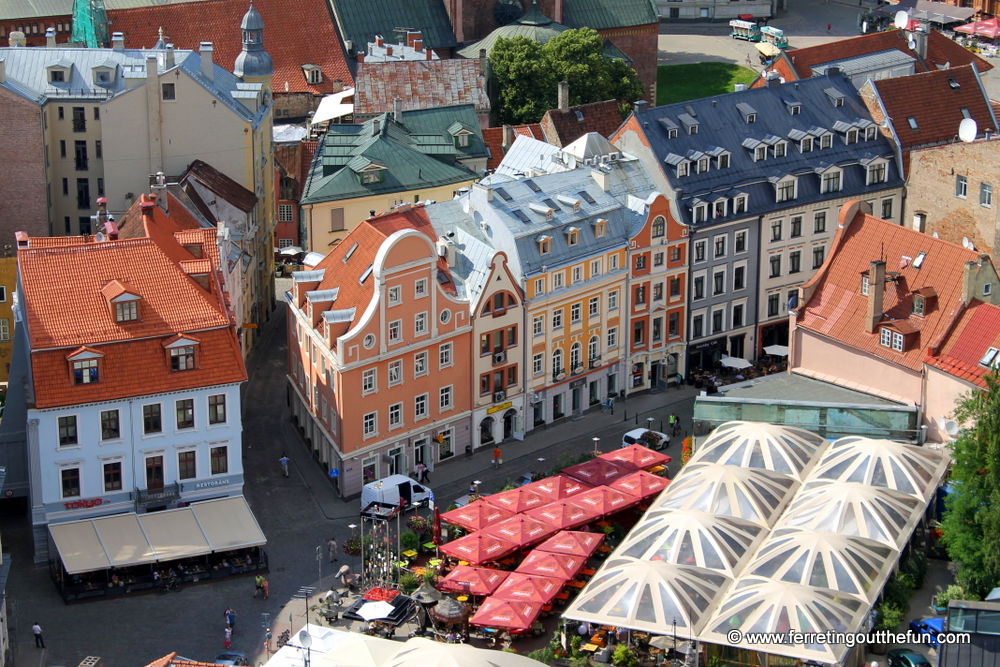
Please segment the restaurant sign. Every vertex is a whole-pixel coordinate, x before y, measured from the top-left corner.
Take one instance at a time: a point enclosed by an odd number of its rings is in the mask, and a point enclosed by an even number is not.
[[[85,508],[91,508],[110,503],[110,501],[102,498],[94,498],[92,499],[87,499],[68,502],[64,503],[66,509],[69,510]]]

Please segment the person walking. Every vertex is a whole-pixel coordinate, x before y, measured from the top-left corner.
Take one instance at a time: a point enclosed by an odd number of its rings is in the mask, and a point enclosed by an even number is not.
[[[267,578],[262,578],[261,590],[262,590],[264,600],[268,599],[269,589],[269,584]]]
[[[673,413],[673,423],[671,436],[676,436],[680,433],[681,429],[681,421],[680,417]]]
[[[426,483],[429,481],[428,472],[428,468],[422,461],[417,463],[416,467],[417,477],[417,481],[422,483]]]
[[[832,25],[833,24],[829,23],[827,25],[827,30],[828,34],[830,34],[832,29]]]
[[[334,537],[331,537],[327,542],[328,556],[331,563],[338,560],[338,546],[336,541]]]
[[[233,631],[235,630],[235,625],[237,614],[234,610],[232,606],[228,606],[224,613],[224,618],[225,616],[227,622],[227,626]]]
[[[289,469],[288,467],[290,460],[284,452],[278,462],[281,464],[283,474],[286,478],[289,477]]]
[[[668,419],[669,429],[669,433],[672,437],[675,433],[675,426],[677,418],[676,414],[672,413]]]
[[[227,625],[224,632],[224,647],[229,650],[231,647],[232,630],[231,626]]]
[[[467,490],[471,500],[471,497],[478,494],[478,491],[476,486],[474,483],[470,483],[469,489]]]
[[[494,468],[497,468],[502,465],[502,453],[500,447],[496,446],[493,451],[493,458]]]
[[[36,648],[45,648],[45,645],[43,637],[42,630],[39,624],[36,621],[31,628],[35,638]]]
[[[258,592],[262,591],[263,583],[264,579],[261,574],[257,574],[254,579],[255,587],[253,597],[256,598]]]

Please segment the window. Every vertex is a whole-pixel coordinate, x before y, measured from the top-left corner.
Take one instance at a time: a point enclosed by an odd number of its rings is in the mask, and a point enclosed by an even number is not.
[[[880,329],[880,344],[886,347],[891,347],[892,333],[890,329],[884,327]]]
[[[561,289],[564,285],[564,273],[560,271],[553,274],[553,289]]]
[[[867,184],[881,183],[886,181],[887,174],[886,163],[875,163],[867,166]]]
[[[716,310],[712,312],[712,333],[718,333],[722,331],[724,327],[724,310]]]
[[[997,366],[999,349],[991,347],[989,347],[986,352],[979,362],[979,365],[988,368],[994,368]]]
[[[418,377],[427,373],[427,352],[420,352],[414,355],[414,377]]]
[[[544,255],[550,252],[550,238],[544,238],[539,241],[539,253]]]
[[[289,204],[278,204],[278,222],[293,222],[293,205]]]
[[[572,267],[572,280],[573,284],[577,284],[583,282],[583,266]]]
[[[733,213],[736,214],[741,214],[746,212],[747,208],[747,198],[745,195],[741,195],[734,198]]]
[[[713,295],[719,295],[724,293],[725,289],[725,270],[713,272]]]
[[[534,316],[532,323],[532,332],[534,336],[541,335],[544,333],[544,316]]]
[[[653,301],[663,300],[663,283],[656,283],[653,287]]]
[[[734,266],[733,290],[741,290],[745,288],[745,283],[746,269],[745,265]]]
[[[966,176],[960,175],[956,175],[956,183],[955,194],[957,197],[965,199],[967,196],[967,180]]]
[[[802,216],[794,216],[790,218],[790,238],[796,238],[802,236]]]
[[[470,135],[467,133],[461,133],[455,137],[455,143],[458,148],[468,147],[470,143]]]
[[[704,284],[705,280],[704,276],[695,276],[692,283],[693,287],[693,299],[702,299],[705,297],[705,293]]]
[[[65,83],[65,72],[61,70],[50,70],[50,83]]]
[[[787,144],[784,142],[779,142],[773,146],[773,155],[777,158],[786,156]]]
[[[420,298],[427,295],[427,281],[424,277],[415,281],[414,286],[414,293],[416,298]]]
[[[782,236],[783,220],[773,220],[771,223],[771,241],[773,242],[782,240]]]
[[[665,224],[666,222],[664,216],[657,216],[654,220],[651,229],[651,234],[653,238],[657,238],[665,236]]]
[[[658,267],[664,264],[664,252],[659,252],[654,254],[654,258],[653,265]]]
[[[698,262],[704,261],[706,257],[706,240],[701,240],[696,242],[695,243],[695,261]]]
[[[618,308],[618,300],[619,294],[618,290],[613,290],[608,293],[608,310],[614,310]]]
[[[534,290],[536,295],[541,295],[545,294],[545,282],[544,278],[540,278],[535,280],[534,285]]]
[[[553,376],[557,376],[563,373],[563,350],[556,348],[552,354],[552,370]]]
[[[794,251],[789,253],[789,274],[799,273],[801,269],[801,251]]]
[[[676,312],[671,312],[668,316],[668,334],[671,338],[679,335],[679,314]]]
[[[195,424],[194,419],[194,399],[183,399],[176,401],[175,405],[177,429],[194,428]]]
[[[69,191],[69,183],[68,178],[62,178],[62,194],[68,197]],[[69,233],[68,226],[68,217],[67,220],[67,234]]]
[[[747,236],[747,232],[744,230],[735,232],[735,236],[734,253],[740,253],[745,252],[747,248],[746,244]]]
[[[590,272],[591,278],[597,277],[601,275],[601,263],[599,259],[597,260],[593,260],[590,265]]]
[[[825,246],[821,246],[814,247],[813,252],[813,269],[817,269],[822,266],[825,258]]]
[[[767,154],[767,146],[762,145],[755,148],[754,157],[754,161],[761,161],[766,160]]]
[[[635,292],[635,305],[644,305],[646,302],[646,286],[637,286]]]
[[[8,318],[0,318],[0,341],[10,341],[10,322]]]
[[[120,438],[119,410],[114,409],[112,410],[101,411],[101,440],[110,440]]]
[[[544,373],[544,353],[533,354],[532,365],[532,371],[534,376],[540,375]]]
[[[415,397],[414,402],[414,419],[420,419],[427,417],[427,410],[428,394],[424,393]]]
[[[726,256],[726,235],[715,236],[714,243],[714,257],[718,258]]]
[[[443,412],[451,409],[453,406],[452,398],[453,394],[453,387],[450,385],[439,389],[439,411]]]
[[[363,394],[371,393],[377,390],[376,377],[377,379],[377,369],[369,369],[362,372],[362,388]]]
[[[417,336],[427,333],[427,313],[425,312],[415,314],[414,327],[414,334]]]
[[[825,133],[821,137],[820,145],[821,149],[827,149],[832,147],[832,143],[833,135],[829,133]]]
[[[858,142],[858,130],[852,129],[847,132],[846,137],[846,144],[852,144]]]
[[[74,383],[78,385],[91,383],[99,381],[99,368],[97,359],[90,359],[73,362]]]
[[[223,424],[227,422],[226,407],[226,397],[223,393],[219,395],[212,395],[208,397],[208,406],[209,424]]]
[[[103,464],[104,484],[104,491],[107,492],[122,490],[122,463],[118,461]]]
[[[363,418],[363,437],[369,437],[375,435],[377,431],[377,412],[372,412],[364,415]]]
[[[588,317],[597,317],[600,313],[600,297],[590,297],[588,305]]]
[[[646,269],[646,255],[637,255],[635,258],[635,268],[637,271]]]
[[[881,217],[884,219],[891,219],[893,214],[893,198],[887,198],[882,200],[881,201]]]
[[[773,317],[778,315],[780,307],[780,294],[770,294],[767,298],[767,317]]]
[[[403,423],[402,411],[403,407],[402,403],[397,403],[390,406],[389,411],[389,428],[392,429],[401,427]]]
[[[165,100],[176,100],[175,87],[175,83],[161,83],[162,99]]]
[[[161,404],[152,404],[143,406],[143,422],[144,434],[154,434],[163,432],[162,431]]]
[[[63,468],[61,472],[62,498],[70,498],[81,496],[80,472],[80,468]]]
[[[704,335],[703,328],[704,330],[704,316],[699,314],[700,315],[695,315],[692,319],[692,338],[698,338]]]
[[[594,232],[595,238],[603,238],[607,233],[607,228],[606,221],[600,218],[595,225]],[[574,209],[574,210],[578,210],[578,207]]]
[[[781,277],[781,255],[772,255],[769,259],[769,265],[770,269],[769,276],[771,278]]]
[[[688,176],[689,172],[689,163],[685,161],[681,162],[677,165],[677,174],[678,178]]]
[[[445,343],[439,346],[439,367],[443,368],[453,365],[453,358],[452,351],[453,347],[452,343]]]
[[[135,300],[116,303],[115,308],[116,321],[120,323],[130,321],[134,321],[138,319],[138,310],[137,303]]]
[[[609,270],[611,271],[618,270],[619,266],[619,254],[613,254],[609,256]]]
[[[801,153],[805,153],[812,152],[814,147],[814,139],[811,137],[807,137],[802,139],[800,145],[800,149]]]
[[[361,184],[376,184],[382,182],[384,170],[379,168],[378,170],[366,171],[361,173]]]
[[[984,207],[991,207],[992,203],[992,184],[981,183],[980,190],[980,205]]]
[[[636,346],[640,346],[644,345],[645,323],[644,321],[635,321],[633,327],[633,344]]]
[[[401,329],[401,320],[390,321],[388,328],[388,338],[389,342],[398,342],[402,340]]]
[[[579,231],[570,231],[567,235],[567,244],[570,246],[574,246],[578,244],[579,235]]]
[[[217,475],[228,473],[228,447],[224,445],[222,446],[210,447],[211,475]]]
[[[618,347],[618,327],[610,327],[607,332],[607,348],[612,349]]]
[[[670,248],[670,262],[677,262],[681,261],[681,249],[678,245],[674,247]]]
[[[732,311],[732,318],[731,325],[733,329],[743,326],[743,320],[744,304],[734,304]]]
[[[77,425],[77,419],[74,414],[73,416],[58,417],[59,446],[63,446],[74,445],[78,444]]]
[[[196,451],[186,451],[178,453],[178,479],[191,479],[196,477]]]
[[[870,278],[868,274],[863,274],[861,278],[861,286],[860,291],[861,295],[867,296],[869,294],[870,284]]]
[[[392,306],[400,304],[402,301],[401,286],[393,286],[388,288],[388,297],[389,305]]]
[[[841,173],[835,170],[823,174],[822,181],[821,192],[825,194],[833,192],[840,191],[841,187]]]
[[[563,325],[563,311],[564,310],[560,309],[553,312],[552,321],[552,328],[555,329],[561,328]]]
[[[789,201],[795,198],[795,188],[796,182],[793,180],[788,180],[778,184],[777,191],[777,201],[782,202]]]
[[[876,128],[874,125],[866,128],[865,131],[865,140],[868,141],[874,140],[876,136]]]
[[[669,291],[670,297],[677,297],[681,296],[681,282],[680,277],[672,277],[669,281]]]
[[[344,208],[335,208],[330,211],[331,216],[330,232],[345,231],[345,223]]]
[[[194,346],[184,346],[170,349],[171,371],[184,371],[193,369],[195,360],[195,351]]]
[[[707,218],[707,205],[702,204],[694,207],[694,222],[697,223],[705,222]]]
[[[821,211],[814,214],[814,233],[825,233],[826,229],[826,215],[827,215],[825,211]]]

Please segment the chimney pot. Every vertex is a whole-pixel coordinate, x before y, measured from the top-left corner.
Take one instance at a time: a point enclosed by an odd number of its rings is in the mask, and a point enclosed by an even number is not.
[[[407,46],[415,48],[415,44],[417,40],[421,38],[421,33],[416,31],[408,31],[406,34],[406,40]]]
[[[886,263],[881,260],[871,261],[868,273],[868,293],[867,310],[866,331],[874,334],[883,315],[883,304],[885,284]]]
[[[175,65],[175,59],[174,44],[166,44],[165,57],[165,69],[172,69]]]
[[[152,218],[155,207],[155,203],[152,199],[148,201],[144,201],[140,203],[140,209],[143,216],[148,218]]]
[[[398,123],[402,123],[402,114],[403,110],[402,99],[397,96],[394,100],[394,120]]]
[[[425,55],[425,60],[429,60],[428,61],[433,59],[433,51],[429,48],[424,51]]]
[[[569,111],[569,86],[568,81],[560,81],[558,84],[558,110],[565,113]]]
[[[376,117],[372,122],[372,129],[373,127],[372,135],[375,136],[379,134],[380,128],[380,120]]]
[[[118,51],[123,51],[125,47],[124,42],[124,34],[121,32],[114,32],[112,35],[112,46],[113,50]]]
[[[644,100],[639,100],[633,103],[633,114],[639,115],[645,113],[648,108],[649,103]]]
[[[358,63],[363,63],[365,59],[365,54],[363,53],[359,53],[356,55],[356,59]]]
[[[214,79],[214,70],[213,63],[214,47],[212,42],[200,42],[201,74],[212,82]]]
[[[387,58],[393,55],[393,46],[389,45],[385,47],[386,54]]]
[[[376,39],[375,44],[379,47],[383,47],[384,45],[384,39],[382,35],[376,35]]]
[[[414,39],[412,47],[417,52],[423,52],[423,43],[422,39]]]
[[[46,45],[48,48],[52,48],[56,47],[56,33],[54,27],[47,28],[45,33],[46,39]]]
[[[480,49],[479,52],[480,74],[481,75],[485,76],[487,72],[487,54],[486,49]]]
[[[26,40],[25,33],[21,31],[12,31],[9,36],[9,45],[11,48],[18,47],[26,47]]]

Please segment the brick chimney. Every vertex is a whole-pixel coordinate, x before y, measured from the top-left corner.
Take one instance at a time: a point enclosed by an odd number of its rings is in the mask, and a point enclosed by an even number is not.
[[[423,39],[415,39],[412,46],[414,50],[419,53],[423,51]]]
[[[384,39],[382,35],[376,35],[375,40],[375,42],[376,46],[380,47],[384,47]]]
[[[429,61],[433,59],[433,51],[429,48],[428,48],[424,51],[425,55],[425,60]]]
[[[558,110],[565,113],[569,111],[569,86],[568,81],[560,81],[558,84]]]
[[[421,41],[422,35],[420,31],[408,31],[406,35],[407,45],[412,48],[416,48],[416,42]]]
[[[557,23],[563,23],[563,4],[564,0],[555,0],[554,10],[552,19]]]
[[[984,264],[989,261],[989,255],[981,254],[978,261],[969,261],[963,264],[961,301],[967,305],[971,299],[976,298],[978,293],[977,286],[979,274]]]
[[[356,55],[356,59],[358,63],[364,63],[365,59],[365,54],[363,53],[359,53]]]
[[[391,45],[387,45],[386,47],[385,45],[385,55],[390,58],[393,54],[393,48]]]
[[[886,266],[885,262],[881,260],[871,261],[868,276],[869,281],[867,306],[866,329],[867,333],[874,333],[883,315],[883,306]]]

